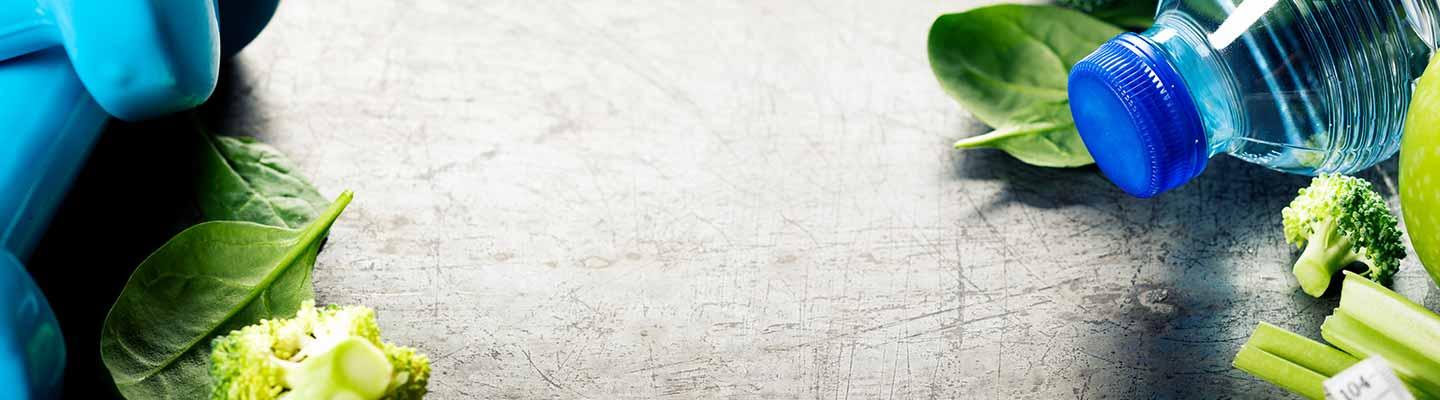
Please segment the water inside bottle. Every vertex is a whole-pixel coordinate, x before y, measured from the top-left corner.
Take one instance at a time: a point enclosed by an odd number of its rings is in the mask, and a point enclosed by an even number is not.
[[[1353,172],[1393,156],[1398,149],[1400,134],[1414,80],[1423,70],[1431,51],[1407,19],[1406,7],[1398,0],[1180,0],[1179,8],[1163,6],[1156,28],[1145,34],[1165,48],[1197,102],[1213,154],[1224,152],[1267,167],[1292,173]]]

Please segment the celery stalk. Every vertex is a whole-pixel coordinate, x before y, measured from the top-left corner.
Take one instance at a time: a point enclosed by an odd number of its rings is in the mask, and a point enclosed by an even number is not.
[[[1323,382],[1329,377],[1308,369],[1282,358],[1247,344],[1241,348],[1234,361],[1235,367],[1284,389],[1304,397],[1315,400],[1324,400]]]
[[[1324,396],[1323,381],[1357,362],[1357,357],[1379,356],[1386,359],[1398,377],[1418,399],[1440,399],[1440,316],[1364,277],[1347,271],[1341,291],[1340,307],[1322,325],[1322,336],[1339,350],[1262,322],[1237,355],[1234,364],[1238,368],[1297,394],[1318,399]]]
[[[1338,308],[1334,314],[1326,319],[1321,328],[1324,339],[1339,348],[1352,355],[1362,358],[1378,355],[1388,361],[1392,369],[1417,397],[1440,398],[1440,372],[1440,364],[1422,354],[1418,353],[1391,339],[1389,335],[1376,331],[1358,320],[1348,311]]]
[[[1300,366],[1326,376],[1332,376],[1354,365],[1360,360],[1332,347],[1262,321],[1252,335],[1247,344],[1274,355],[1290,361]]]
[[[1427,309],[1380,285],[1353,273],[1346,272],[1342,290],[1339,310],[1343,310],[1351,317],[1378,332],[1386,333],[1389,338],[1415,352],[1432,360],[1440,359],[1440,317]]]
[[[1359,360],[1336,349],[1267,323],[1261,322],[1236,357],[1233,366],[1294,393],[1313,399],[1324,399],[1323,380],[1355,364]]]

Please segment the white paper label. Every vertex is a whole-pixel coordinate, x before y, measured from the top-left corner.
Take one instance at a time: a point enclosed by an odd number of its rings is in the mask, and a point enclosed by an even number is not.
[[[1413,396],[1407,390],[1384,359],[1377,356],[1373,356],[1364,360],[1323,382],[1326,398],[1332,400],[1414,400]]]

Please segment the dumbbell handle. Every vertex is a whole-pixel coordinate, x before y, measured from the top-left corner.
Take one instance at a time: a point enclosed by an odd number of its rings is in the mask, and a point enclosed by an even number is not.
[[[64,48],[78,77],[97,102],[112,115],[125,120],[146,119],[193,107],[204,101],[214,89],[217,81],[220,55],[218,18],[215,0],[0,0],[0,61],[54,46]]]
[[[47,17],[43,8],[34,0],[11,0],[0,2],[0,61],[26,54],[59,44],[60,34],[53,20]]]
[[[99,134],[107,116],[90,97],[72,70],[65,54],[59,48],[49,48],[0,62],[0,87],[14,92],[0,92],[0,164],[0,399],[49,399],[58,397],[60,377],[64,367],[64,345],[51,310],[19,261],[26,258],[44,233],[47,225]]]

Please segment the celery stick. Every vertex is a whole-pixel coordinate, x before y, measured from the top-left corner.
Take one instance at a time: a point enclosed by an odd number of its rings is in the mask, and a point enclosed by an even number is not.
[[[1338,308],[1333,316],[1327,317],[1321,328],[1325,340],[1356,357],[1367,357],[1377,355],[1388,361],[1392,369],[1406,384],[1417,397],[1427,397],[1434,398],[1440,395],[1440,364],[1416,352],[1402,344],[1390,339],[1391,335],[1376,331],[1354,317],[1351,312]]]
[[[1357,363],[1358,359],[1329,346],[1265,322],[1260,322],[1247,344],[1327,377],[1332,376]]]
[[[1290,391],[1310,398],[1323,399],[1324,395],[1322,383],[1327,378],[1355,364],[1359,360],[1334,348],[1267,323],[1261,322],[1234,360],[1234,366],[1249,373]]]
[[[1324,400],[1323,382],[1328,377],[1253,346],[1245,344],[1236,356],[1233,365],[1237,368],[1291,392],[1313,400]]]
[[[1346,272],[1341,294],[1340,310],[1345,310],[1349,316],[1378,332],[1386,333],[1387,337],[1421,355],[1432,360],[1440,359],[1440,316],[1392,291],[1353,273]]]

